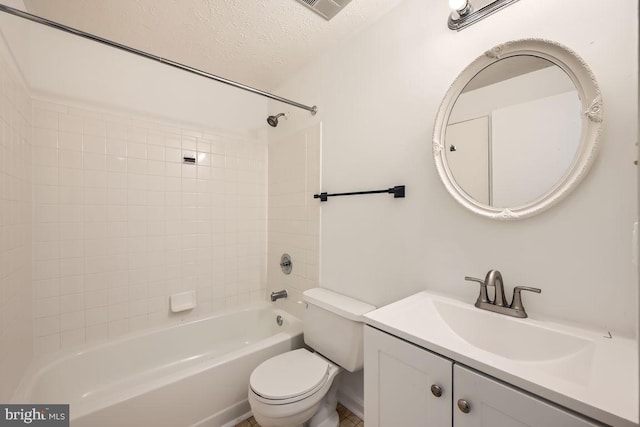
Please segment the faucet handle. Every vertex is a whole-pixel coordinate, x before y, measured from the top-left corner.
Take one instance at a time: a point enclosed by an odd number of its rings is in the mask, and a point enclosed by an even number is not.
[[[488,303],[492,302],[489,299],[487,291],[487,285],[486,281],[481,279],[469,276],[465,276],[465,280],[470,281],[476,282],[480,284],[480,293],[476,302],[476,306],[477,306],[481,303]]]
[[[541,289],[533,287],[521,286],[517,286],[514,288],[513,299],[510,308],[516,310],[520,310],[526,315],[523,317],[527,317],[526,313],[523,306],[521,296],[521,291],[526,291],[538,293],[541,293]]]

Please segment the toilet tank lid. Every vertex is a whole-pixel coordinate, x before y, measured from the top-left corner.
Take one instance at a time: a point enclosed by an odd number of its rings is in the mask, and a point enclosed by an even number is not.
[[[323,288],[312,288],[303,293],[305,301],[309,303],[329,311],[353,321],[362,321],[362,315],[376,309],[376,307],[358,300],[328,290]]]

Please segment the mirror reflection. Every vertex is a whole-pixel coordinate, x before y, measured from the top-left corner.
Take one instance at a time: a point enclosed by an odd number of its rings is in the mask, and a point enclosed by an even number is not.
[[[570,169],[580,143],[582,128],[581,103],[574,83],[563,70],[548,60],[533,55],[518,55],[500,60],[483,69],[467,84],[455,103],[448,119],[444,144],[446,162],[458,186],[472,198],[482,204],[502,208],[522,206],[539,198],[553,189]]]

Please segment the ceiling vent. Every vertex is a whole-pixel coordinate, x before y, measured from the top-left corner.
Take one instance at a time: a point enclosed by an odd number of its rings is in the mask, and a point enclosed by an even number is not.
[[[304,5],[313,11],[327,20],[330,20],[348,4],[352,0],[296,0],[300,3]]]

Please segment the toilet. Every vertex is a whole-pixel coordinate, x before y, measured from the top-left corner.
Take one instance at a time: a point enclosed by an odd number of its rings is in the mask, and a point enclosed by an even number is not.
[[[338,376],[343,369],[353,373],[363,368],[363,315],[377,307],[322,288],[314,288],[304,292],[303,299],[307,306],[304,315],[304,342],[310,349],[305,348],[293,350],[273,357],[260,364],[250,375],[248,398],[254,417],[262,427],[293,427],[303,425],[311,427],[338,427],[339,423],[336,408],[337,400]]]

